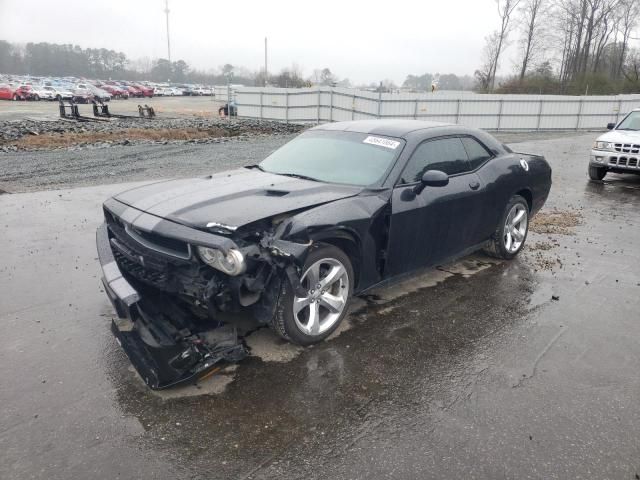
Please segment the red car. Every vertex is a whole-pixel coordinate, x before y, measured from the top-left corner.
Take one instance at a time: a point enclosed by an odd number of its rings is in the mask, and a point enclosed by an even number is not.
[[[128,90],[124,90],[124,89],[114,85],[108,84],[102,84],[98,87],[104,90],[111,94],[115,98],[120,98],[127,99],[129,98],[129,94]]]
[[[17,96],[19,100],[30,100],[34,98],[34,94],[30,85],[20,85],[16,90],[13,97]],[[16,99],[15,97],[14,100]]]
[[[13,100],[15,95],[16,97],[16,101],[18,98],[15,94],[16,90],[16,88],[12,86],[5,84],[1,85],[0,86],[0,99],[11,100]]]
[[[126,88],[130,97],[143,97],[144,95],[142,91],[138,88],[134,86],[130,85],[125,85],[124,87]]]
[[[141,91],[143,97],[153,97],[154,91],[153,87],[149,87],[142,85],[135,84],[134,87]]]

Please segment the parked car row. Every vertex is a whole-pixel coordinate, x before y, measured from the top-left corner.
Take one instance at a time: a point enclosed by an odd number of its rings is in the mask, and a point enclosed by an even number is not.
[[[158,96],[212,96],[214,92],[213,87],[200,85],[178,84],[160,84],[148,82],[138,82],[107,80],[90,80],[71,77],[56,78],[0,75],[0,99],[9,100],[28,100],[32,101],[47,100],[71,100],[77,103],[87,103],[95,100],[106,102],[112,99],[127,99],[131,97],[140,98]]]

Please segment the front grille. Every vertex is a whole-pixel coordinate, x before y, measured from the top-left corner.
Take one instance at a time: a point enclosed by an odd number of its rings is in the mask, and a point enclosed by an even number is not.
[[[624,153],[639,154],[640,152],[640,144],[632,144],[616,143],[614,148],[618,152]]]
[[[140,244],[150,249],[172,256],[187,260],[191,257],[191,250],[190,245],[182,241],[169,238],[150,232],[143,231],[127,225],[125,228],[125,232],[134,240]]]
[[[126,242],[130,239],[148,249],[156,251],[164,254],[186,260],[191,259],[191,248],[189,244],[185,242],[160,235],[156,233],[140,230],[124,222],[118,216],[114,215],[106,209],[104,209],[105,219],[111,231],[119,237],[119,239]],[[122,238],[125,234],[127,238]]]
[[[610,156],[609,159],[609,165],[636,169],[640,167],[640,162],[639,157],[621,156]]]
[[[152,285],[161,290],[167,290],[169,279],[167,271],[152,270],[132,261],[116,249],[113,249],[114,257],[120,268],[137,279],[144,282]]]

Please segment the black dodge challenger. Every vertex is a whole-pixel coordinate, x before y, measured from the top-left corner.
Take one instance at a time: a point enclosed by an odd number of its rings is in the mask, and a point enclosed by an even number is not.
[[[322,341],[338,327],[353,295],[420,269],[446,262],[479,249],[508,260],[520,252],[527,237],[529,219],[543,206],[551,187],[551,168],[542,156],[514,153],[485,132],[452,124],[398,120],[371,120],[327,124],[311,128],[276,151],[259,164],[202,178],[164,181],[122,192],[104,203],[105,220],[96,233],[104,287],[117,312],[112,329],[140,374],[151,388],[163,388],[201,377],[221,361],[240,361],[247,353],[235,320],[251,316],[256,324],[268,324],[279,336],[303,346]]]

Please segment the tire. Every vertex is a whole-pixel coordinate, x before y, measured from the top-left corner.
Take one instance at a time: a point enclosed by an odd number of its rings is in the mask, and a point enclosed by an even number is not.
[[[339,326],[347,312],[353,290],[354,278],[353,268],[349,257],[340,249],[331,245],[323,244],[310,252],[303,268],[301,282],[308,295],[307,297],[297,297],[290,282],[285,278],[282,284],[274,315],[270,323],[271,328],[281,337],[293,343],[304,346],[311,345],[323,341]],[[334,279],[318,290],[317,285],[322,284],[330,277]],[[312,285],[308,282],[314,278],[314,271],[319,279],[313,281],[316,285]],[[317,321],[312,320],[312,315]]]
[[[522,249],[525,243],[528,234],[529,218],[529,206],[526,200],[522,196],[514,195],[507,204],[500,219],[489,245],[484,249],[487,254],[494,257],[508,260],[514,258]],[[522,212],[523,217],[515,223],[514,222]]]
[[[588,169],[588,173],[589,177],[591,180],[600,181],[604,178],[607,173],[607,169],[606,168],[589,165]]]

